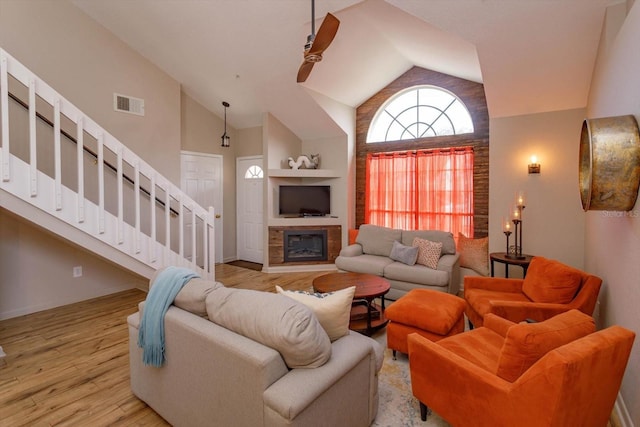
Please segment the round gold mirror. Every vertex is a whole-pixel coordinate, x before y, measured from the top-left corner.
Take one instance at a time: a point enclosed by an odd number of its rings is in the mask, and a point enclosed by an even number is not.
[[[579,158],[579,183],[582,206],[585,211],[596,210],[629,211],[635,204],[640,183],[640,136],[637,123],[633,115],[619,116],[584,120],[581,134]]]

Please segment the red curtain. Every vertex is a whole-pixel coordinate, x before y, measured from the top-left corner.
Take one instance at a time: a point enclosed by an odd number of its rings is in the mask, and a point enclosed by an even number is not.
[[[460,231],[471,238],[473,234],[473,147],[461,147],[457,148],[368,154],[366,165],[365,223],[403,229],[425,229],[451,231],[456,238]]]

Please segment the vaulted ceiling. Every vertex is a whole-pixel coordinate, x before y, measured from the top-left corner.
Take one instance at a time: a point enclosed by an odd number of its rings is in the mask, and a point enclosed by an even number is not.
[[[184,92],[218,115],[223,116],[222,100],[229,102],[228,119],[234,128],[261,126],[263,112],[272,113],[303,140],[333,136],[341,132],[319,106],[312,95],[327,97],[351,107],[356,107],[414,65],[484,83],[490,117],[500,117],[585,107],[607,6],[622,0],[315,0],[316,31],[327,12],[334,14],[341,22],[335,39],[304,84],[296,83],[296,75],[303,58],[303,47],[311,28],[311,0],[71,0],[82,10],[181,83]]]

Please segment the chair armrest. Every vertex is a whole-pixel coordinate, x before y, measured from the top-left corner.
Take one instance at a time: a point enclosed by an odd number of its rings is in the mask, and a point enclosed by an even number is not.
[[[341,399],[340,388],[335,385],[351,373],[354,383],[367,386],[369,390],[360,390],[363,399],[369,401],[376,385],[371,382],[372,378],[377,383],[377,367],[378,363],[374,346],[379,344],[368,337],[355,333],[350,333],[332,343],[332,357],[326,364],[312,369],[300,368],[291,370],[267,388],[263,393],[265,405],[285,420],[291,420],[312,406],[319,404],[319,397],[323,395],[333,395],[335,399]]]
[[[476,276],[466,276],[464,279],[464,289],[465,291],[473,289],[482,289],[495,291],[508,292],[521,293],[524,279]]]
[[[498,316],[492,313],[488,313],[483,320],[483,326],[495,332],[503,337],[506,337],[508,329],[515,324],[513,321]]]
[[[447,290],[449,294],[457,295],[459,290],[460,280],[459,276],[460,274],[460,268],[459,263],[460,253],[454,254],[448,254],[442,255],[438,262],[437,269],[448,273],[449,277],[448,289]]]
[[[363,255],[363,249],[361,245],[357,243],[354,244],[350,245],[349,245],[341,249],[339,256],[349,257],[360,256],[358,255]]]

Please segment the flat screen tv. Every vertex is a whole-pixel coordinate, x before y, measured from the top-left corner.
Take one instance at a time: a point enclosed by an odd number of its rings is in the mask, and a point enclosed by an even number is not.
[[[281,185],[279,188],[279,214],[286,216],[323,216],[331,214],[331,206],[330,202],[331,196],[331,187],[322,185],[318,186],[310,185]]]

